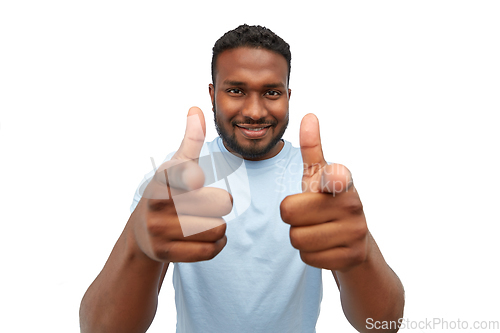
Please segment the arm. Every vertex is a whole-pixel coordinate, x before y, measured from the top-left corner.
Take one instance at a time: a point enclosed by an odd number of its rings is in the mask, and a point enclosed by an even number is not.
[[[367,318],[373,318],[372,324],[376,321],[393,321],[397,323],[399,319],[403,317],[404,301],[404,290],[400,280],[385,261],[373,237],[368,232],[368,253],[365,262],[344,272],[340,271],[332,271],[340,291],[342,307],[346,317],[353,327],[362,332],[383,331],[372,329],[367,329]],[[396,328],[385,332],[397,332]]]
[[[222,217],[232,210],[232,198],[227,191],[215,188],[203,187],[205,175],[196,161],[202,148],[205,134],[205,124],[202,111],[197,108],[191,108],[187,116],[196,116],[188,120],[185,137],[179,149],[171,160],[161,165],[147,185],[141,199],[126,225],[103,269],[84,295],[80,308],[80,323],[82,332],[131,333],[145,332],[150,325],[156,312],[159,290],[170,262],[193,262],[211,259],[220,252],[227,242],[225,234],[226,226]],[[178,192],[183,194],[175,206],[173,198]],[[183,217],[182,228],[179,218]]]
[[[396,321],[403,316],[404,292],[399,279],[386,263],[378,247],[368,229],[362,203],[354,186],[351,173],[346,167],[340,164],[328,164],[323,155],[319,129],[319,121],[312,113],[303,118],[300,129],[300,144],[304,167],[302,181],[302,193],[291,195],[283,200],[280,207],[283,221],[290,224],[290,239],[292,246],[299,250],[301,258],[305,263],[315,267],[331,270],[340,289],[342,306],[347,319],[357,330],[362,332],[383,331],[377,329],[382,325],[370,326],[369,317],[376,321]],[[391,333],[399,330],[394,323]]]
[[[157,307],[158,293],[169,263],[155,261],[146,256],[140,249],[134,238],[132,227],[144,206],[141,202],[131,216],[123,232],[116,243],[102,271],[88,289],[83,298],[80,309],[80,318],[81,332],[145,332],[153,320]]]

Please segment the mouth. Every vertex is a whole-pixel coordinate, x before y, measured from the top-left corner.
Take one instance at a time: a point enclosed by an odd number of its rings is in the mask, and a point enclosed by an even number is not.
[[[239,128],[244,137],[248,138],[249,139],[260,139],[264,137],[267,133],[269,129],[272,125],[268,124],[256,124],[258,125],[251,124],[253,125],[247,124],[239,124],[235,127]]]

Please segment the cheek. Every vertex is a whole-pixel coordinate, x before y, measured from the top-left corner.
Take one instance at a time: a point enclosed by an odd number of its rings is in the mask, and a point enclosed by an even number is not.
[[[241,102],[235,99],[221,97],[216,100],[216,109],[219,115],[219,119],[223,120],[227,120],[233,118],[239,112],[237,111],[241,109]]]
[[[267,103],[266,108],[270,114],[271,115],[278,120],[286,120],[288,116],[288,102],[285,100],[281,101],[271,101]]]

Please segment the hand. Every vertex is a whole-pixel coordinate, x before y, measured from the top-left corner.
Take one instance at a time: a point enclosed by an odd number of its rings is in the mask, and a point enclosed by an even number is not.
[[[361,201],[353,185],[350,171],[345,166],[338,164],[328,165],[323,156],[319,130],[319,122],[314,114],[308,114],[302,120],[300,130],[300,144],[304,167],[302,182],[302,193],[288,196],[282,201],[280,208],[283,221],[291,225],[290,230],[290,238],[292,246],[300,251],[301,258],[305,263],[315,267],[333,270],[345,271],[364,262],[368,252],[368,231]]]
[[[189,110],[185,135],[180,147],[171,160],[166,162],[160,166],[144,191],[143,196],[134,213],[134,233],[136,242],[141,250],[151,259],[164,262],[193,262],[212,259],[222,250],[228,240],[225,235],[226,225],[222,217],[230,212],[232,208],[232,198],[227,191],[215,188],[203,187],[204,181],[204,174],[197,162],[205,137],[205,122],[203,114],[199,108],[194,107]]]

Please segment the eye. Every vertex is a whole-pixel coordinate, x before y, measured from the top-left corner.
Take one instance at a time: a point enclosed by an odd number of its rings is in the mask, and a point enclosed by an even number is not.
[[[228,93],[238,95],[243,93],[240,89],[236,88],[231,88],[226,90]]]
[[[275,97],[275,98],[280,96],[281,94],[281,92],[274,90],[269,90],[271,91],[267,91],[265,95],[273,97]]]

